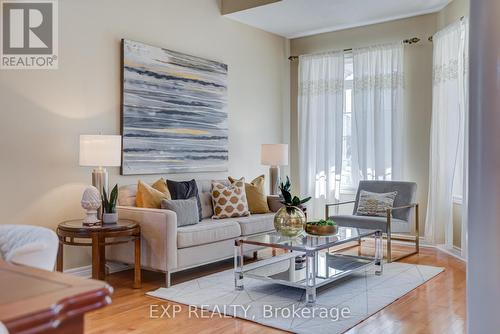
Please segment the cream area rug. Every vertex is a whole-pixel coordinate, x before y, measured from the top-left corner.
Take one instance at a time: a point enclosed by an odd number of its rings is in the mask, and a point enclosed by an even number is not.
[[[384,271],[382,276],[375,275],[373,266],[366,271],[357,273],[327,285],[318,290],[316,303],[312,307],[306,305],[304,290],[244,277],[245,288],[241,291],[234,290],[233,271],[229,270],[214,274],[166,288],[161,288],[146,294],[162,299],[188,305],[190,310],[198,310],[209,314],[213,317],[234,316],[272,327],[296,333],[343,333],[370,316],[442,272],[443,268],[394,262],[389,264],[384,264]],[[193,315],[199,317],[194,311]]]

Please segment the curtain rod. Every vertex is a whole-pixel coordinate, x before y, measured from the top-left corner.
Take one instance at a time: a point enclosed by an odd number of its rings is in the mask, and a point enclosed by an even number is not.
[[[429,42],[433,42],[433,35],[431,36],[429,36],[428,39]],[[464,20],[465,16],[461,16],[459,20],[462,21]]]
[[[409,45],[418,43],[420,40],[421,39],[417,37],[413,37],[413,38],[403,40],[404,45],[405,44],[409,44]],[[293,61],[298,60],[299,56],[292,56],[288,57],[288,60]],[[345,52],[348,52],[354,50],[351,48],[350,48],[342,50]]]

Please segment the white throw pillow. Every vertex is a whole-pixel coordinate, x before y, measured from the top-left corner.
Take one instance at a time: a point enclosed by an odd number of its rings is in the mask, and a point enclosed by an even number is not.
[[[212,193],[211,191],[214,215],[211,218],[218,219],[247,216],[251,214],[250,213],[246,196],[244,179],[241,179],[227,186],[221,183],[214,181],[212,183]]]
[[[397,191],[386,193],[377,193],[361,190],[360,192],[356,214],[357,215],[372,216],[376,216],[387,217],[387,209],[393,208],[394,202],[397,195]]]

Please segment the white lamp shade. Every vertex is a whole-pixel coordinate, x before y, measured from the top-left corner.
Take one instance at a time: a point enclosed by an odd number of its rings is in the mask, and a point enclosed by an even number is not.
[[[262,144],[261,155],[261,162],[263,165],[274,166],[284,166],[288,165],[288,144]]]
[[[117,135],[80,135],[80,143],[79,162],[80,166],[104,167],[121,166],[121,136]]]

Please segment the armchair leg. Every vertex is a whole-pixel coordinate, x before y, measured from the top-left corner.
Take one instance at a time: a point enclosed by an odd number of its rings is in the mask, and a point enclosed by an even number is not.
[[[361,256],[361,238],[358,238],[358,256]],[[359,236],[359,228],[357,228],[357,232]]]
[[[390,263],[392,262],[392,253],[391,240],[391,236],[389,232],[387,235],[387,262]]]
[[[388,251],[387,262],[399,261],[398,260],[420,253],[419,252],[419,208],[418,204],[416,204],[415,209],[415,234],[414,238],[415,246],[415,251],[399,256],[393,259],[389,256],[390,244],[391,237],[389,233],[387,236],[388,247]],[[394,237],[395,240],[403,240],[407,241],[407,239],[401,239]]]
[[[388,209],[387,216],[387,262],[390,263],[392,262],[392,254],[391,235],[391,213]]]
[[[415,240],[416,244],[415,245],[416,252],[418,255],[419,251],[419,212],[419,206],[420,205],[416,204],[415,209],[415,227],[416,235]]]
[[[168,270],[166,273],[165,271],[166,277],[166,288],[169,288],[171,285],[171,274]]]

